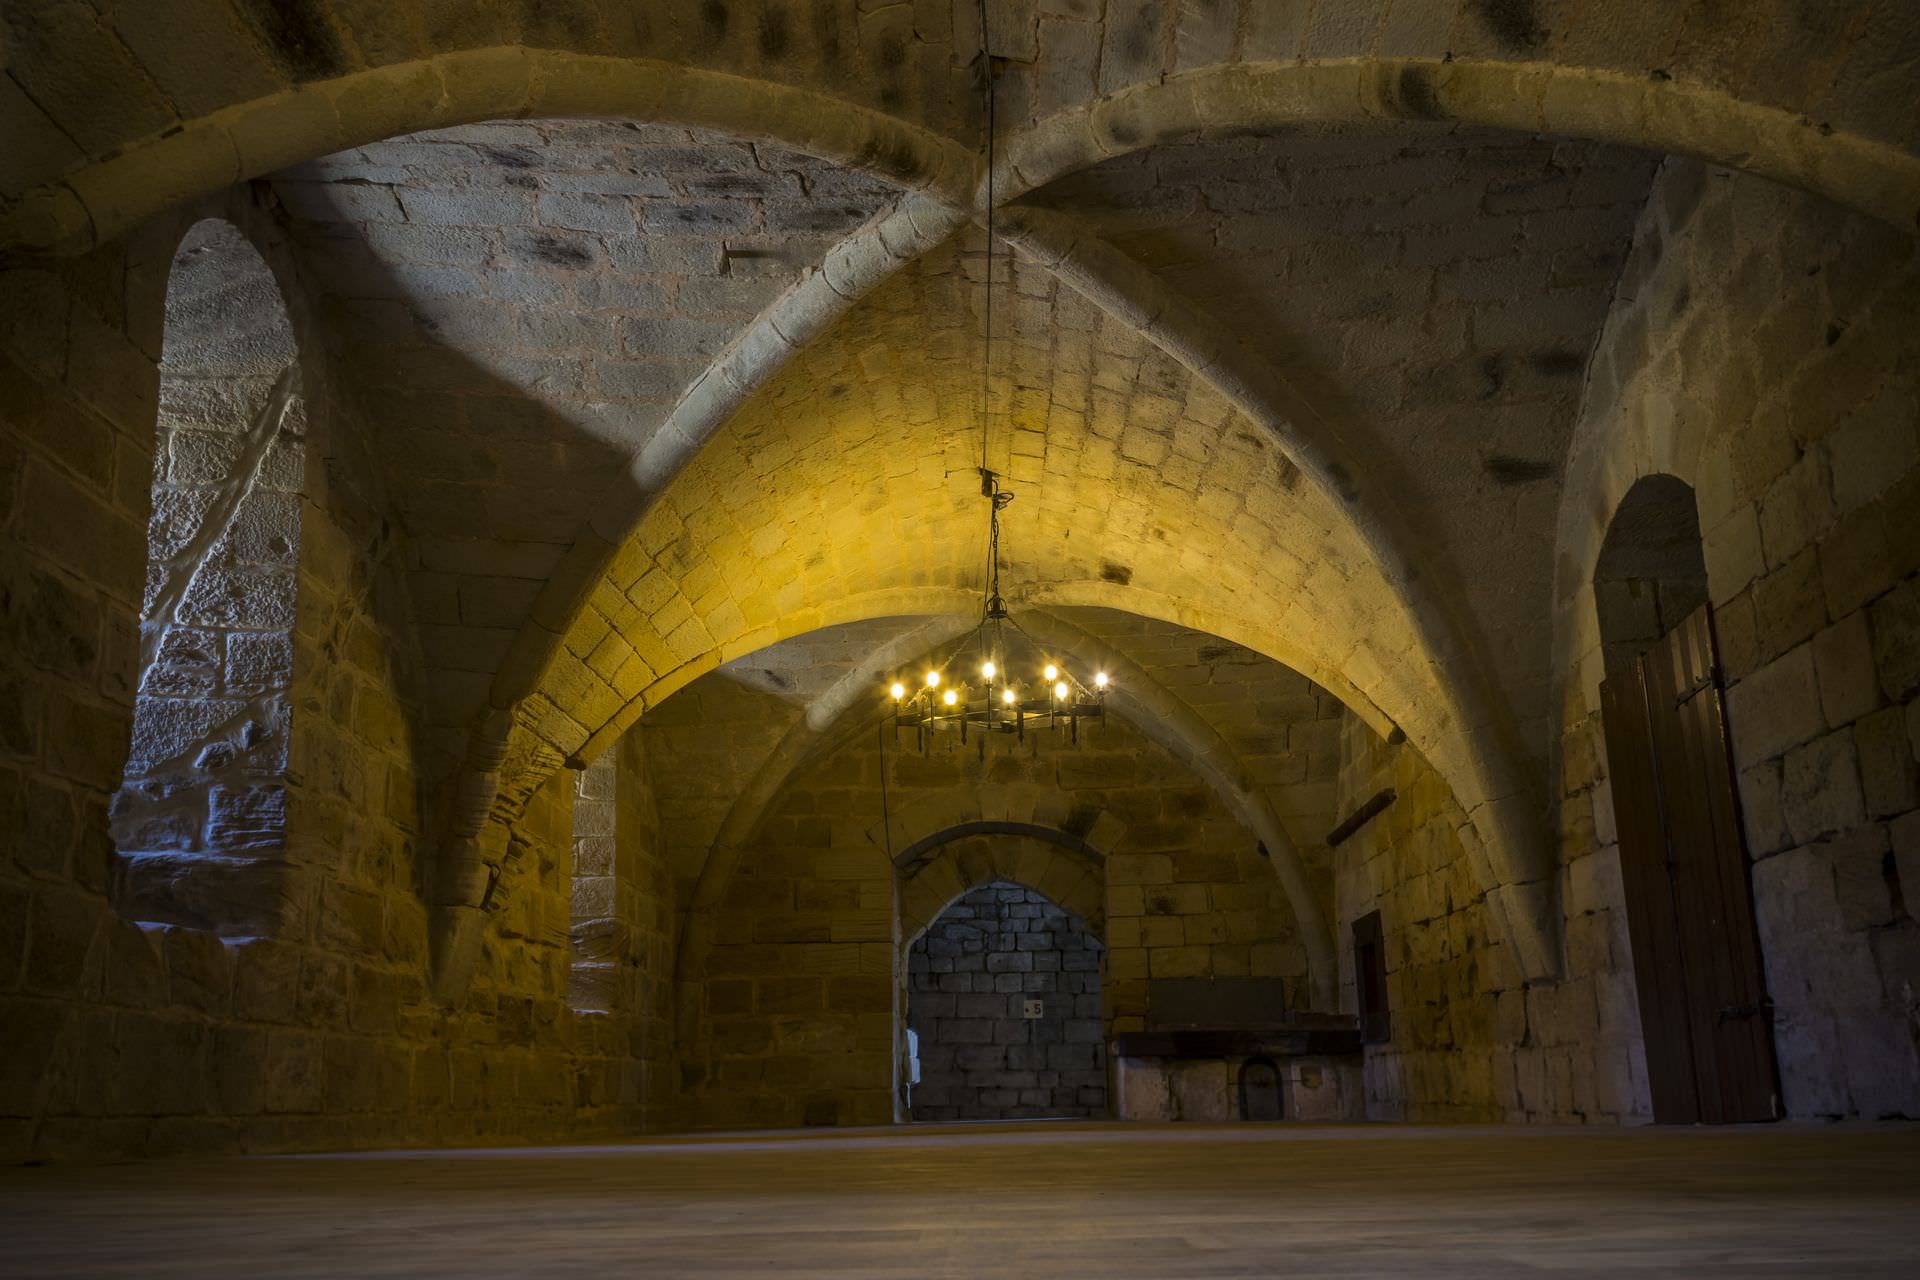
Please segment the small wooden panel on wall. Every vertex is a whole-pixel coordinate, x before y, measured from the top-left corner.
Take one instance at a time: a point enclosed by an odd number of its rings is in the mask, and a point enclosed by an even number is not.
[[[1353,921],[1352,927],[1355,967],[1355,979],[1362,1043],[1386,1043],[1392,1036],[1387,992],[1384,935],[1381,911],[1377,909]]]

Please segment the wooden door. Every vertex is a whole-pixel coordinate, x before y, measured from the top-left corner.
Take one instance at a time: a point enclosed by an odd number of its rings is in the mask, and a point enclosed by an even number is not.
[[[1702,606],[1638,660],[1632,670],[1606,679],[1601,692],[1627,913],[1655,1120],[1664,1123],[1725,1123],[1775,1119],[1780,1113],[1769,1000],[1766,995],[1709,612]]]

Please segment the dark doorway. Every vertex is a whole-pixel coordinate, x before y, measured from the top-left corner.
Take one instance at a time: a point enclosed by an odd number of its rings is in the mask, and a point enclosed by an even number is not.
[[[912,946],[908,955],[907,1023],[916,1036],[920,1078],[908,1097],[913,1120],[1026,1119],[1048,1117],[1098,1118],[1108,1110],[1100,993],[1100,944],[1081,922],[1035,890],[1000,881],[969,892],[950,905]]]
[[[1771,1022],[1751,897],[1749,866],[1737,807],[1710,611],[1701,605],[1654,647],[1602,682],[1602,708],[1618,830],[1623,885],[1655,1120],[1662,1123],[1727,1123],[1776,1119],[1780,1109]]]

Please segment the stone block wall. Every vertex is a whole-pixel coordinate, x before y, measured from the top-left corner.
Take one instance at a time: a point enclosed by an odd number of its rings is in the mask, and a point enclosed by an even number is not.
[[[1818,199],[1739,174],[1672,159],[1659,177],[1596,357],[1562,511],[1561,632],[1565,728],[1559,757],[1565,883],[1618,899],[1612,804],[1597,692],[1604,665],[1590,577],[1613,512],[1642,477],[1670,474],[1692,486],[1727,694],[1726,707],[1787,1114],[1802,1118],[1920,1116],[1920,933],[1911,908],[1920,871],[1920,640],[1920,348],[1920,248],[1911,236]]]
[[[1355,719],[1343,733],[1342,810],[1349,813],[1385,787],[1395,790],[1394,802],[1336,849],[1337,942],[1341,953],[1342,1008],[1357,1012],[1351,923],[1377,909],[1382,915],[1391,1038],[1365,1047],[1365,1114],[1368,1119],[1427,1121],[1637,1122],[1649,1117],[1630,956],[1620,907],[1617,855],[1611,851],[1582,860],[1563,877],[1565,968],[1560,981],[1523,983],[1499,918],[1473,869],[1473,830],[1445,784],[1410,745],[1386,743]]]
[[[384,515],[350,414],[319,377],[302,379],[310,437],[326,444],[305,471],[293,629],[288,783],[273,930],[245,937],[126,918],[108,892],[115,855],[107,816],[131,743],[156,427],[164,292],[179,236],[207,212],[230,217],[263,252],[283,286],[294,280],[271,223],[242,194],[81,260],[0,272],[0,584],[7,630],[0,658],[0,1027],[0,1159],[315,1149],[550,1138],[631,1131],[659,1122],[638,1042],[659,1053],[659,1030],[637,1035],[630,1013],[584,1020],[567,1009],[570,803],[563,787],[541,792],[520,818],[474,989],[458,1010],[427,998],[425,825],[414,760],[411,634],[393,565],[408,549]],[[304,326],[298,289],[287,289],[296,333]]]
[[[835,819],[819,809],[836,801],[809,796],[769,823],[780,840],[752,850],[719,917],[699,994],[701,1009],[677,1008],[683,1101],[688,1121],[696,1127],[885,1123],[893,1117],[894,957],[889,866],[881,850],[835,847],[828,836]]]
[[[792,724],[800,718],[803,710],[771,694],[717,674],[698,680],[650,711],[640,725],[647,756],[646,774],[654,790],[664,858],[671,872],[679,902],[690,900],[713,842],[731,807]]]
[[[1149,977],[1250,975],[1288,978],[1305,1004],[1305,960],[1284,892],[1254,838],[1186,766],[1116,717],[1071,745],[1031,738],[1023,745],[994,743],[982,759],[976,744],[936,743],[923,755],[907,736],[884,747],[870,734],[857,735],[798,771],[771,807],[741,861],[716,922],[696,994],[702,1003],[678,1007],[679,1047],[690,1122],[700,1126],[880,1122],[891,1116],[895,1026],[895,868],[890,865],[885,812],[904,818],[916,839],[941,835],[968,806],[1046,813],[1074,839],[1107,816],[1113,847],[1096,851],[1108,945],[1101,979],[1105,1022],[1110,1031],[1142,1026]],[[961,876],[949,886],[955,896],[998,875]],[[1305,819],[1324,832],[1331,819]]]
[[[1100,945],[1084,925],[1032,888],[1000,882],[970,891],[948,907],[910,947],[907,956],[907,1024],[917,1032],[921,1082],[910,1091],[913,1120],[1004,1119],[1043,1117],[1102,1118],[1107,1113],[1107,1079],[1100,995]],[[1039,1017],[1029,1017],[1024,1006],[1033,999],[1042,1002]]]

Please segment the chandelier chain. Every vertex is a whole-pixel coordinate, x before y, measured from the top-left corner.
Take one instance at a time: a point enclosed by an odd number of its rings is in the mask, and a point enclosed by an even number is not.
[[[1064,727],[1071,741],[1078,743],[1081,721],[1103,722],[1109,681],[1105,672],[1095,673],[1091,690],[1052,660],[1041,668],[1042,683],[1031,686],[1008,671],[1007,628],[1020,638],[1029,651],[1041,648],[1010,615],[1001,591],[1000,514],[1014,496],[991,466],[992,377],[996,228],[995,166],[997,161],[996,90],[989,26],[989,0],[979,0],[980,58],[985,114],[984,304],[980,412],[981,448],[979,471],[982,495],[989,503],[982,615],[963,650],[976,654],[980,685],[972,686],[967,677],[947,679],[953,661],[932,665],[912,690],[898,678],[889,687],[893,728],[913,727],[924,752],[936,730],[956,729],[963,744],[977,732],[983,760],[988,735],[1014,735],[1024,742],[1030,725],[1037,731]]]
[[[989,0],[980,0],[981,50],[981,65],[984,84],[986,172],[984,331],[981,412],[982,447],[981,468],[984,473],[990,468],[989,447],[992,397],[991,392],[991,366],[993,331],[994,258],[995,234],[996,89],[989,33]]]

